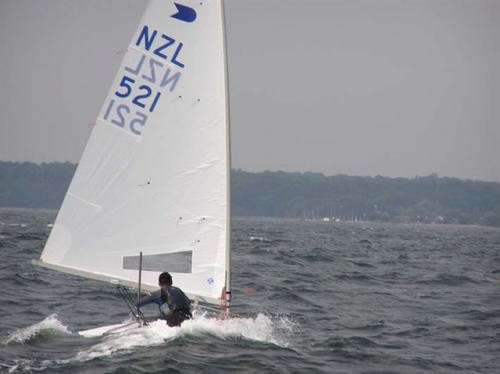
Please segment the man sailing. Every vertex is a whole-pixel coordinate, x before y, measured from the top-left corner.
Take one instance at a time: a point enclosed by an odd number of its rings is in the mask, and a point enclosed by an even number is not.
[[[155,302],[160,307],[160,319],[165,319],[168,326],[172,327],[176,326],[180,326],[183,321],[192,318],[191,309],[190,311],[191,302],[181,289],[172,285],[172,277],[168,272],[164,272],[159,275],[159,283],[160,289],[151,293],[151,294],[140,299],[135,305],[138,310],[144,306]]]

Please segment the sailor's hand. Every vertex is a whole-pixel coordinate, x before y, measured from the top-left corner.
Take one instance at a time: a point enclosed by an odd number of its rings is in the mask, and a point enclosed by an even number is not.
[[[136,308],[135,313],[134,311],[134,316],[138,321],[140,318],[140,312],[139,308]]]

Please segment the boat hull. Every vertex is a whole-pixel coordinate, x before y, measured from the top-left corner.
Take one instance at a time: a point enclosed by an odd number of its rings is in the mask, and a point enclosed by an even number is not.
[[[121,333],[138,329],[144,327],[138,323],[134,321],[135,322],[127,322],[123,323],[104,326],[99,327],[91,329],[79,331],[78,334],[84,337],[88,337],[88,338]]]

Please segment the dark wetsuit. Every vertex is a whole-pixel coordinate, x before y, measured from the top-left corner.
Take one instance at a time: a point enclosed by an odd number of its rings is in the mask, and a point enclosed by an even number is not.
[[[190,309],[191,302],[181,289],[173,286],[164,286],[159,290],[155,291],[148,296],[141,298],[135,305],[138,309],[150,303],[156,303],[160,308],[160,318],[165,319],[170,327],[179,326],[184,320],[193,318],[192,317]]]
[[[162,303],[168,304],[168,311],[163,307],[161,308],[163,315],[167,322],[168,326],[179,326],[184,320],[193,318],[190,310],[191,302],[181,289],[173,286],[165,286],[160,289]]]

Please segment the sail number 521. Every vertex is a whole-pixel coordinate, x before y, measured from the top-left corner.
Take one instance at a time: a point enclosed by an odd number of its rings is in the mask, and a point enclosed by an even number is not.
[[[112,123],[120,127],[124,128],[128,125],[131,132],[136,135],[141,135],[140,129],[145,126],[147,119],[147,115],[138,111],[135,113],[136,117],[130,120],[130,115],[131,111],[128,105],[124,104],[120,104],[116,105],[115,100],[110,100],[110,101],[104,115],[104,120],[108,120]]]
[[[144,109],[148,106],[147,110],[152,113],[161,95],[161,92],[158,92],[152,97],[153,91],[148,85],[142,84],[137,88],[137,94],[131,99],[132,103]],[[135,80],[127,76],[123,76],[121,81],[119,85],[119,89],[115,93],[115,95],[121,98],[129,97],[133,90],[135,84]]]
[[[104,114],[104,120],[108,120],[112,123],[122,128],[128,127],[131,132],[136,135],[141,135],[141,130],[146,124],[148,116],[140,110],[134,112],[128,104],[117,102],[113,99],[109,103]],[[123,99],[131,96],[131,103],[150,112],[153,112],[161,95],[161,91],[154,94],[152,89],[148,85],[142,84],[137,87],[136,80],[127,76],[123,76],[115,93],[116,97]]]

